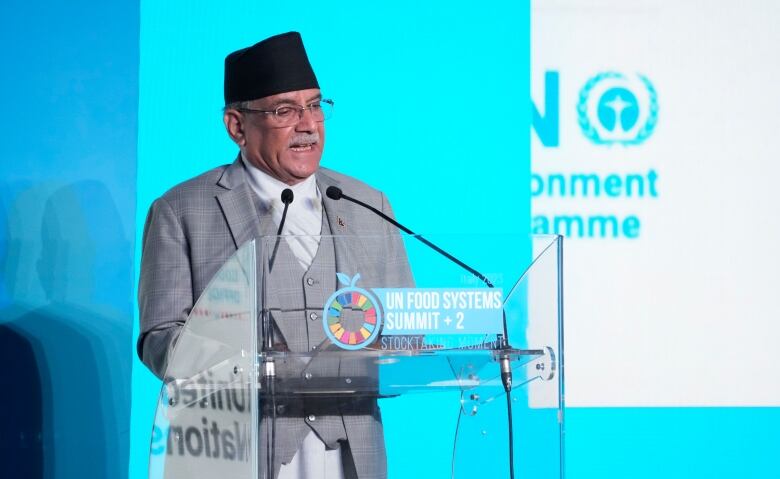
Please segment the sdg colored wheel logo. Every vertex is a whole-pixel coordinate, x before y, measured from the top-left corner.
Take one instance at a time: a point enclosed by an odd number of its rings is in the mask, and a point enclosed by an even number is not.
[[[379,306],[379,301],[374,294],[366,290],[355,286],[361,275],[357,273],[352,279],[341,273],[337,273],[338,281],[347,287],[338,290],[326,301],[323,313],[323,324],[326,335],[335,345],[347,350],[357,350],[366,347],[375,340],[381,329],[382,316]]]

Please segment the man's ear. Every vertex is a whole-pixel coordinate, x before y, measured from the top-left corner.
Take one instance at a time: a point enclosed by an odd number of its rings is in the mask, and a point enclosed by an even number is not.
[[[242,123],[242,115],[237,111],[233,109],[226,109],[223,115],[223,121],[228,134],[235,143],[239,146],[244,146],[246,141]]]

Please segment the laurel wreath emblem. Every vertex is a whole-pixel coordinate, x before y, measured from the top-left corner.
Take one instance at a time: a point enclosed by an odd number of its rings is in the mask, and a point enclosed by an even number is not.
[[[587,103],[591,90],[600,82],[607,79],[622,79],[626,76],[616,72],[604,72],[596,75],[587,81],[580,92],[577,106],[578,118],[578,122],[584,135],[593,142],[597,144],[604,144],[619,143],[625,145],[637,145],[645,141],[653,132],[657,124],[659,107],[657,97],[657,92],[652,84],[646,76],[642,75],[637,75],[647,90],[649,98],[648,115],[646,122],[638,132],[635,138],[626,140],[611,140],[607,141],[600,138],[599,134],[590,121],[587,109]]]

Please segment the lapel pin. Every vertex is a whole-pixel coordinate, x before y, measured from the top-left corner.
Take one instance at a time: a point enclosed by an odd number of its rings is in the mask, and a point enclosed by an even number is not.
[[[345,223],[341,217],[337,217],[337,222],[339,227],[343,229],[344,227],[345,229]]]

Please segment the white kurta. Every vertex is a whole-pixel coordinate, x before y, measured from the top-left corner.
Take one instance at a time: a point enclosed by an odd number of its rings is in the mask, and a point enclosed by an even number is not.
[[[284,205],[281,200],[281,192],[288,187],[293,191],[294,199],[289,206],[282,234],[304,270],[308,270],[317,252],[322,224],[322,199],[314,175],[293,186],[285,184],[250,164],[242,155],[242,159],[249,175],[250,186],[265,207],[270,208],[274,222],[278,225],[282,216]],[[343,467],[340,447],[330,451],[312,430],[304,439],[298,450],[289,464],[282,464],[278,479],[344,479]]]
[[[272,217],[277,226],[281,220],[284,208],[281,198],[282,191],[288,188],[293,191],[294,199],[289,206],[282,233],[295,256],[301,264],[304,270],[308,270],[319,246],[319,236],[321,232],[323,208],[322,203],[322,197],[316,183],[316,179],[314,175],[295,185],[291,186],[272,177],[249,163],[242,155],[242,159],[249,174],[249,185],[265,207],[271,209]]]

